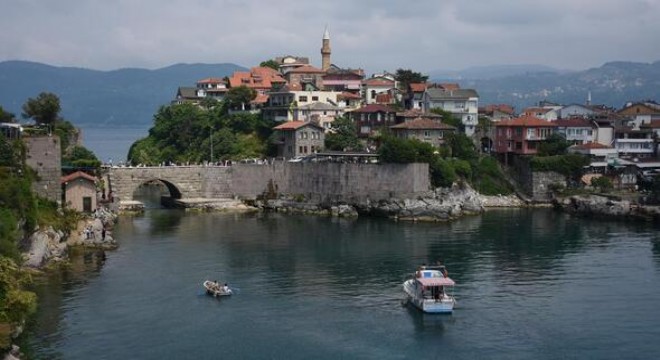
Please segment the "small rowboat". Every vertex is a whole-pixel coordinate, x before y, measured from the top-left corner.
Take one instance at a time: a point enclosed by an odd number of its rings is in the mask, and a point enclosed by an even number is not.
[[[208,280],[207,280],[203,282],[203,285],[206,291],[206,293],[215,297],[225,296],[229,296],[233,293],[231,289],[225,286],[220,285],[219,283]]]

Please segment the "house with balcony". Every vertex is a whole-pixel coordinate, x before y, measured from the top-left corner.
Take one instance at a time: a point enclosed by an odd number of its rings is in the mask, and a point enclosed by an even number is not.
[[[334,91],[324,91],[320,90],[310,83],[304,84],[296,83],[283,86],[278,90],[270,92],[268,97],[268,101],[262,110],[262,116],[266,119],[277,121],[309,121],[308,115],[332,115],[328,111],[332,111],[334,118],[339,112],[339,115],[343,114],[344,109],[339,107],[339,99],[342,93]],[[307,105],[318,104],[311,107]],[[321,114],[325,110],[327,114]],[[322,111],[321,107],[326,108]]]
[[[330,131],[333,121],[344,114],[344,109],[330,103],[314,102],[313,103],[300,106],[293,108],[293,120],[296,121],[313,122],[324,128],[326,132]]]
[[[530,107],[523,109],[521,115],[526,116],[530,116],[534,117],[548,121],[554,121],[559,118],[559,113],[562,106],[546,106],[542,107]]]
[[[573,145],[591,143],[595,141],[593,125],[591,121],[580,117],[571,117],[573,118],[559,119],[554,122],[557,127],[557,132],[563,135],[567,141]]]
[[[563,119],[579,117],[588,118],[593,116],[597,113],[589,105],[575,104],[570,104],[562,107],[559,111],[559,118]]]
[[[511,120],[504,120],[494,124],[495,129],[494,152],[502,154],[533,155],[537,153],[539,144],[556,131],[557,127],[555,123],[531,116],[522,116]]]
[[[478,124],[478,101],[479,97],[477,92],[473,89],[464,89],[446,90],[442,88],[427,88],[423,97],[423,110],[428,113],[433,109],[441,109],[450,113],[458,119],[460,119],[465,134],[471,136],[474,134],[476,125]]]
[[[278,150],[278,155],[289,159],[313,154],[323,150],[325,137],[324,129],[316,123],[299,121],[290,121],[281,124],[273,128],[276,133],[275,139]]]
[[[322,76],[323,88],[324,90],[346,92],[359,95],[361,90],[362,81],[364,78],[364,70],[360,69],[343,69],[333,64],[331,65]]]
[[[567,150],[568,153],[581,154],[589,157],[590,161],[590,168],[592,172],[602,173],[606,171],[608,165],[613,164],[618,157],[618,153],[615,148],[595,142],[591,142],[570,146]]]
[[[380,104],[371,104],[346,113],[354,122],[357,126],[358,133],[358,137],[365,138],[384,129],[389,129],[389,127],[396,124],[396,111],[388,106]]]
[[[634,129],[639,129],[641,125],[650,124],[652,120],[660,120],[660,104],[650,101],[646,101],[644,102],[628,103],[620,110],[616,113],[619,115],[630,118],[629,125]]]
[[[626,159],[640,159],[653,157],[655,153],[655,147],[654,132],[649,128],[644,128],[637,130],[627,127],[619,127],[615,129],[614,147],[617,151],[620,157]]]
[[[514,110],[513,106],[506,104],[491,104],[478,108],[478,115],[483,116],[491,121],[495,122],[503,120],[509,120],[515,117],[514,114]]]
[[[218,101],[223,101],[224,97],[228,90],[227,85],[224,79],[218,78],[206,78],[196,82],[197,96],[200,98],[210,98],[214,99]]]
[[[423,142],[431,144],[435,147],[439,147],[445,143],[445,139],[447,134],[456,132],[456,128],[452,126],[439,121],[420,117],[396,125],[390,126],[390,128],[394,136],[406,139],[416,139]]]

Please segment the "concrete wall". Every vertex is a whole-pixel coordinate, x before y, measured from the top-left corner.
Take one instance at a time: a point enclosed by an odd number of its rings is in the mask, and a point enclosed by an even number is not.
[[[248,164],[240,164],[229,167],[170,167],[138,168],[111,168],[109,176],[113,193],[122,200],[131,200],[136,188],[149,180],[163,180],[177,187],[183,198],[205,197],[210,198],[221,198],[234,197],[253,199],[266,193],[273,194],[299,195],[313,201],[351,201],[376,200],[392,198],[410,198],[427,191],[431,188],[427,164],[355,164],[333,163],[300,163],[276,162],[268,165]]]
[[[62,190],[60,182],[61,176],[61,143],[58,136],[55,135],[51,136],[36,136],[24,137],[23,139],[27,147],[27,153],[26,164],[36,171],[39,179],[32,184],[32,189],[40,196],[56,202],[61,203],[62,197]]]
[[[539,201],[543,202],[551,200],[551,188],[555,183],[566,187],[567,183],[566,178],[564,175],[554,172],[533,172],[527,158],[513,157],[513,165],[515,170],[516,180],[521,186],[524,192],[528,195],[535,201]]]

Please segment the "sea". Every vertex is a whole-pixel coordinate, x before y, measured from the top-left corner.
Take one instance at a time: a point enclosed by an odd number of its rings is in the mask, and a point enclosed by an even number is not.
[[[107,164],[119,164],[126,161],[128,153],[132,144],[136,141],[147,136],[149,128],[148,126],[128,127],[98,127],[87,125],[81,127],[83,145],[94,153],[101,162]]]
[[[549,209],[496,210],[446,223],[413,223],[374,218],[352,219],[272,213],[196,213],[152,207],[140,216],[121,216],[110,234],[120,243],[117,251],[78,251],[69,265],[34,280],[39,299],[37,318],[28,326],[25,349],[33,359],[540,359],[660,359],[660,233],[658,224],[603,221],[575,217]],[[452,315],[427,315],[406,303],[402,285],[420,264],[442,262],[456,283],[454,294],[458,302]],[[207,279],[227,283],[235,292],[231,297],[218,299],[205,294],[201,283]]]

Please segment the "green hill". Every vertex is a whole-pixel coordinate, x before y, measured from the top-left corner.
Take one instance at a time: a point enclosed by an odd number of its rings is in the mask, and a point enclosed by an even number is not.
[[[178,86],[194,86],[197,80],[209,77],[224,77],[246,68],[233,64],[178,64],[154,70],[128,68],[110,71],[101,71],[69,67],[57,67],[38,63],[22,61],[0,61],[0,106],[20,117],[21,107],[28,98],[32,98],[45,91],[57,94],[60,99],[62,107],[62,116],[77,126],[99,126],[104,127],[143,126],[147,127],[152,124],[153,116],[161,105],[168,104],[175,97]]]

